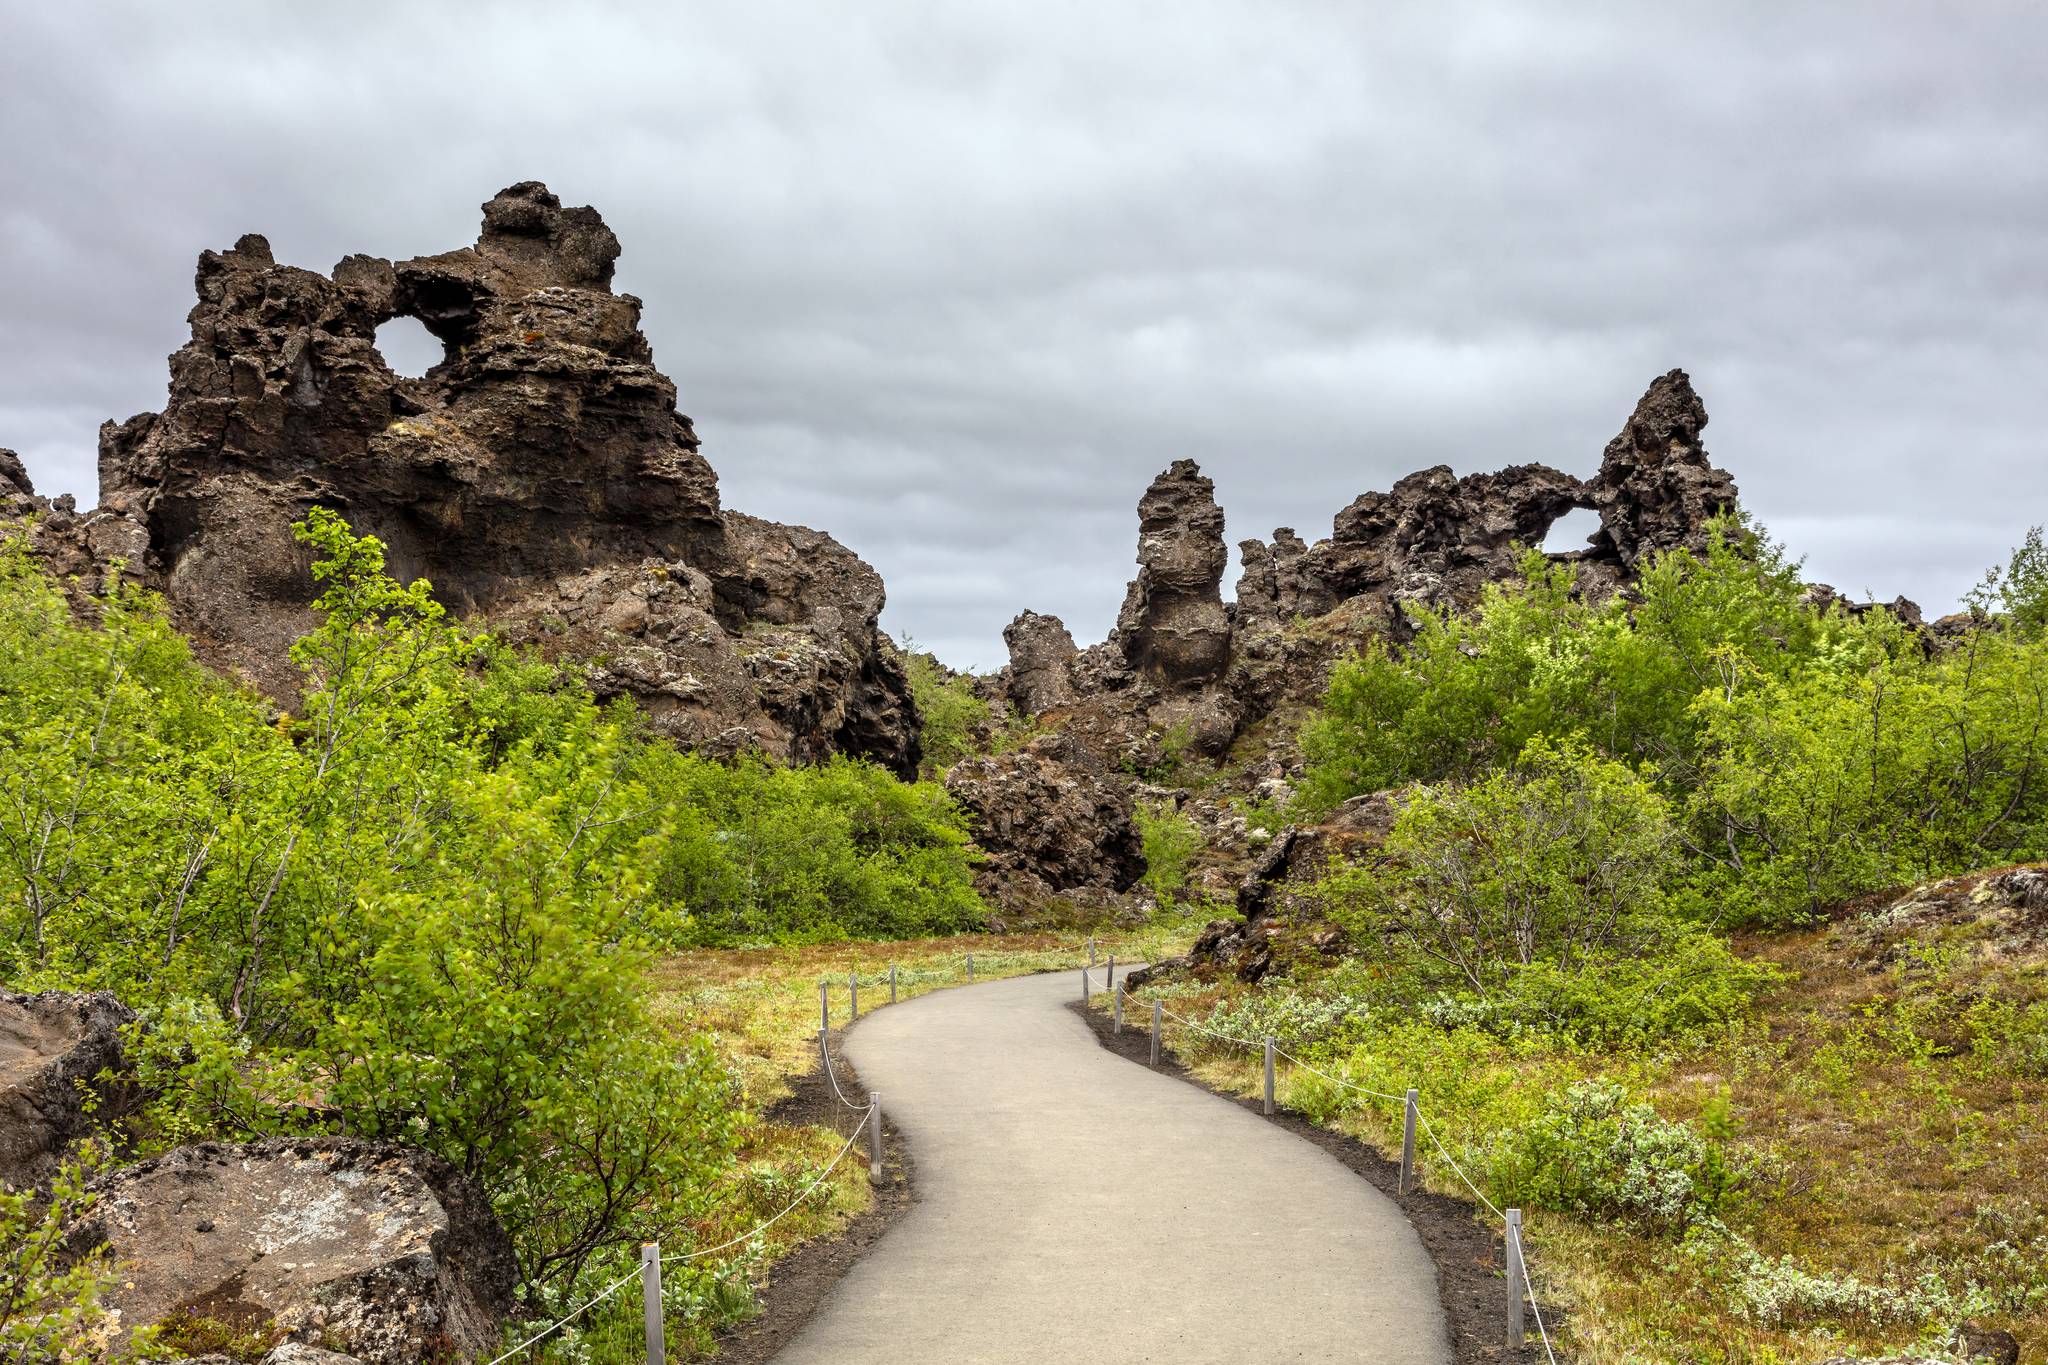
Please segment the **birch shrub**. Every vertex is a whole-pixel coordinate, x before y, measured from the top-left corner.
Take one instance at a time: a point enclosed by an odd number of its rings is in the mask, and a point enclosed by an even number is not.
[[[111,989],[144,1017],[133,1047],[152,1098],[134,1135],[146,1148],[288,1131],[328,1131],[404,1140],[448,1158],[484,1187],[517,1243],[534,1303],[641,1238],[682,1235],[734,1149],[735,1092],[706,1038],[671,1036],[648,1015],[643,967],[655,945],[716,935],[845,937],[978,924],[963,821],[942,792],[849,761],[801,774],[757,762],[723,766],[679,752],[651,735],[631,707],[600,707],[573,671],[511,651],[481,629],[449,619],[423,580],[403,585],[386,574],[382,544],[318,509],[295,529],[313,557],[316,626],[290,650],[306,682],[296,711],[284,714],[201,667],[149,595],[114,584],[91,598],[93,621],[77,619],[18,534],[0,540],[0,979],[21,988]]]

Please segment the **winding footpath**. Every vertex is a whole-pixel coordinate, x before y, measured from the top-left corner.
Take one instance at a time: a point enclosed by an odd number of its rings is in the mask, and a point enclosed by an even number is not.
[[[910,1141],[919,1198],[869,1256],[854,1267],[799,1335],[776,1358],[777,1365],[957,1365],[1080,1360],[1195,1365],[1266,1361],[1450,1365],[1434,1267],[1397,1205],[1314,1146],[1222,1099],[1107,1052],[1066,1005],[1079,994],[1077,974],[1059,973],[940,991],[866,1016],[848,1032],[844,1052]]]

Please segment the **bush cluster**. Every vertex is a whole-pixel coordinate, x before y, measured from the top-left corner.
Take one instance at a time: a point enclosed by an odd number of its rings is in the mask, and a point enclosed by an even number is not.
[[[1495,1151],[1494,1176],[1497,1187],[1549,1207],[1635,1223],[1647,1229],[1676,1232],[1701,1219],[1713,1216],[1740,1180],[1719,1142],[1690,1124],[1664,1119],[1649,1105],[1631,1100],[1621,1084],[1596,1078],[1571,1085],[1532,1120],[1509,1133]]]
[[[1418,613],[1416,639],[1401,650],[1378,641],[1334,671],[1322,708],[1304,730],[1304,805],[1317,810],[1359,793],[1415,782],[1466,785],[1568,749],[1590,778],[1609,762],[1631,766],[1664,804],[1683,866],[1663,876],[1695,912],[1719,922],[1795,923],[1862,892],[2048,853],[2048,556],[2038,531],[1971,596],[1972,620],[1956,642],[1934,649],[1883,608],[1855,614],[1809,593],[1781,552],[1745,524],[1727,517],[1713,524],[1705,551],[1664,553],[1648,566],[1632,594],[1591,603],[1577,592],[1574,566],[1531,554],[1518,581],[1490,587],[1472,613]]]
[[[284,714],[200,667],[148,594],[110,585],[81,622],[17,533],[0,542],[0,978],[23,988],[111,989],[145,1020],[134,1047],[153,1097],[137,1134],[146,1146],[298,1129],[403,1139],[448,1158],[482,1185],[514,1238],[536,1303],[638,1240],[681,1240],[735,1146],[736,1094],[707,1038],[671,1036],[648,1015],[642,965],[659,944],[941,932],[980,923],[963,818],[941,792],[848,760],[801,772],[754,760],[721,766],[654,738],[630,706],[600,707],[577,675],[448,618],[426,585],[389,578],[381,544],[318,510],[296,529],[315,557],[317,626],[290,649],[305,684],[296,713]]]

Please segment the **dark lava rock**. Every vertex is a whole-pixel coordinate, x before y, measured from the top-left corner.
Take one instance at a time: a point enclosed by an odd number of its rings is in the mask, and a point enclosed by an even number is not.
[[[1398,813],[1398,792],[1380,792],[1352,798],[1316,826],[1287,826],[1259,853],[1237,888],[1235,907],[1239,918],[1211,921],[1198,936],[1187,955],[1153,964],[1132,976],[1131,988],[1186,972],[1208,974],[1225,972],[1254,983],[1302,958],[1340,956],[1346,947],[1342,934],[1323,919],[1321,906],[1298,893],[1341,868],[1377,858]]]
[[[1083,889],[1126,891],[1144,872],[1142,843],[1134,824],[1130,783],[1094,750],[1066,735],[1044,736],[1016,751],[965,760],[947,771],[946,788],[971,815],[977,843],[988,856],[976,876],[985,894],[1003,905],[1020,905]]]
[[[1028,611],[1021,612],[1002,632],[1009,654],[1003,689],[1009,704],[1027,716],[1036,716],[1072,702],[1075,694],[1068,669],[1078,650],[1070,632],[1060,618]]]
[[[26,1189],[54,1172],[67,1146],[93,1133],[95,1123],[118,1119],[129,1097],[123,1076],[122,1031],[136,1016],[110,994],[54,992],[26,994],[0,989],[0,1183]]]
[[[1220,595],[1221,578],[1227,562],[1222,509],[1215,502],[1213,484],[1192,460],[1178,460],[1154,480],[1139,502],[1138,576],[1129,584],[1113,638],[1129,665],[1151,681],[1177,687],[1199,685],[1219,677],[1229,663],[1231,629]]]
[[[119,1271],[104,1299],[128,1329],[178,1317],[211,1320],[243,1334],[340,1351],[366,1365],[410,1365],[428,1359],[488,1359],[496,1348],[519,1274],[511,1246],[480,1192],[449,1165],[417,1151],[348,1139],[274,1139],[249,1145],[199,1144],[116,1172],[102,1180],[100,1199],[69,1238],[73,1252],[106,1246]],[[302,1353],[274,1357],[282,1365],[320,1360]]]
[[[1600,471],[1592,483],[1590,505],[1600,513],[1601,525],[1591,538],[1593,556],[1633,572],[1650,554],[1675,548],[1704,549],[1706,522],[1737,503],[1737,490],[1731,474],[1712,465],[1699,437],[1708,420],[1705,408],[1683,370],[1674,369],[1652,382],[1621,431],[1604,449]]]
[[[309,558],[289,529],[313,505],[330,506],[385,542],[394,574],[425,577],[453,610],[487,616],[510,636],[609,661],[593,680],[600,690],[637,697],[662,729],[687,743],[756,745],[800,761],[854,751],[909,773],[916,763],[916,725],[906,677],[876,623],[885,596],[879,575],[830,537],[722,509],[716,477],[640,329],[640,300],[610,288],[619,243],[592,208],[564,208],[544,186],[528,181],[486,203],[476,245],[396,263],[350,255],[328,275],[278,264],[259,235],[200,258],[189,342],[172,357],[168,406],[101,430],[101,506],[76,541],[103,559],[119,551],[165,598],[204,656],[291,703],[299,683],[285,647],[311,624]],[[399,316],[417,317],[446,347],[444,359],[419,380],[395,375],[375,346],[376,327]]]
[[[1331,539],[1316,544],[1303,558],[1297,595],[1325,611],[1349,598],[1369,597],[1383,604],[1390,625],[1401,625],[1398,603],[1409,602],[1431,609],[1471,603],[1486,584],[1511,576],[1521,549],[1540,543],[1554,522],[1585,500],[1582,486],[1571,476],[1539,464],[1456,478],[1449,466],[1438,466],[1406,476],[1386,492],[1366,492],[1335,516]]]

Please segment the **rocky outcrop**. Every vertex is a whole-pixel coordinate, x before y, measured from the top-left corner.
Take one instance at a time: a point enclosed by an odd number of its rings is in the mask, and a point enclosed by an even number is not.
[[[1037,716],[1073,702],[1075,694],[1068,668],[1079,650],[1061,618],[1025,610],[1008,625],[1003,633],[1010,659],[1003,679],[1003,692],[1009,703],[1026,716]]]
[[[105,1246],[119,1272],[103,1299],[127,1330],[172,1319],[210,1320],[243,1335],[337,1350],[365,1365],[404,1365],[437,1359],[487,1359],[494,1353],[518,1276],[513,1251],[482,1194],[450,1166],[416,1151],[347,1139],[276,1139],[248,1145],[200,1144],[115,1172],[101,1183],[98,1202],[69,1238],[74,1253]]]
[[[1575,508],[1597,511],[1601,524],[1579,557],[1588,590],[1607,591],[1631,576],[1655,552],[1704,548],[1707,522],[1737,502],[1733,476],[1711,464],[1700,438],[1708,417],[1685,372],[1675,369],[1652,382],[1620,433],[1604,449],[1599,473],[1588,482],[1539,463],[1458,477],[1445,465],[1407,475],[1387,491],[1364,493],[1336,515],[1330,538],[1305,549],[1287,527],[1276,532],[1272,546],[1251,539],[1240,546],[1245,570],[1238,589],[1238,618],[1243,622],[1323,615],[1346,602],[1363,602],[1397,634],[1405,629],[1404,603],[1431,609],[1469,606],[1487,583],[1510,577],[1522,550],[1542,544],[1554,523]]]
[[[1705,548],[1705,525],[1716,515],[1735,506],[1738,492],[1731,474],[1712,465],[1699,437],[1709,418],[1685,371],[1674,369],[1651,383],[1622,430],[1604,449],[1600,471],[1588,488],[1590,506],[1600,514],[1600,526],[1591,538],[1591,557],[1633,572],[1653,553],[1681,548],[1697,551]]]
[[[976,874],[984,893],[1002,905],[1020,905],[1083,889],[1120,892],[1132,886],[1144,870],[1142,844],[1134,824],[1130,784],[1108,764],[1098,749],[1068,734],[1044,736],[1013,752],[968,759],[951,768],[944,779],[948,790],[971,815],[976,842],[988,857]]]
[[[907,772],[915,766],[916,726],[906,678],[876,624],[885,597],[879,575],[827,535],[738,515],[721,506],[716,477],[640,329],[640,300],[610,288],[620,244],[592,208],[564,208],[544,186],[529,181],[491,199],[475,246],[401,262],[350,255],[328,275],[278,264],[259,235],[199,258],[190,341],[172,357],[168,406],[101,431],[99,541],[124,549],[204,655],[289,703],[298,685],[285,648],[310,625],[308,557],[289,529],[313,505],[330,506],[385,542],[394,573],[426,577],[451,608],[488,617],[511,637],[606,660],[595,685],[639,699],[661,728],[688,743],[760,746],[796,760],[855,751]],[[395,375],[376,348],[377,326],[402,315],[417,318],[446,346],[444,359],[419,380]]]
[[[68,1146],[94,1132],[96,1124],[119,1120],[131,1094],[123,1078],[123,1029],[134,1021],[135,1014],[109,994],[56,992],[26,994],[0,989],[0,1184],[26,1189],[54,1172]]]
[[[1392,625],[1400,625],[1402,602],[1433,609],[1473,602],[1484,585],[1511,575],[1520,549],[1540,543],[1551,526],[1586,497],[1577,479],[1544,465],[1530,464],[1457,478],[1448,466],[1438,466],[1406,476],[1386,492],[1366,492],[1335,516],[1332,536],[1301,556],[1293,593],[1314,614],[1322,614],[1348,598],[1371,598]]]
[[[1237,918],[1211,922],[1198,937],[1188,956],[1172,967],[1220,969],[1253,983],[1303,955],[1333,955],[1343,950],[1342,936],[1324,920],[1322,907],[1300,893],[1340,867],[1359,864],[1376,858],[1399,813],[1398,793],[1383,792],[1352,798],[1316,825],[1286,827],[1267,845],[1238,885],[1235,904]]]
[[[1129,585],[1112,640],[1129,666],[1148,681],[1174,687],[1198,686],[1220,676],[1229,663],[1231,629],[1220,594],[1221,577],[1227,564],[1223,512],[1215,501],[1213,484],[1192,460],[1178,460],[1152,482],[1139,502],[1138,574]]]
[[[1489,584],[1512,577],[1525,551],[1542,545],[1556,522],[1573,509],[1595,509],[1602,524],[1585,549],[1564,555],[1579,564],[1582,590],[1601,596],[1625,587],[1651,554],[1704,547],[1708,520],[1735,504],[1733,479],[1712,465],[1700,440],[1706,411],[1682,370],[1653,380],[1589,481],[1537,463],[1459,477],[1448,465],[1425,469],[1356,499],[1334,517],[1330,536],[1310,546],[1290,528],[1239,543],[1243,569],[1232,605],[1221,601],[1225,523],[1211,483],[1192,461],[1177,461],[1155,479],[1139,501],[1139,565],[1109,640],[1077,651],[1058,622],[1026,612],[1005,632],[1012,651],[1000,692],[1009,704],[1034,715],[1056,710],[1070,752],[1086,753],[1098,773],[1156,773],[1175,764],[1169,750],[1230,762],[1238,776],[1254,781],[1285,779],[1296,761],[1290,725],[1264,722],[1314,701],[1333,662],[1375,634],[1403,640],[1412,630],[1410,611],[1470,607]],[[1062,851],[1059,839],[1024,835],[1027,812],[1003,815],[1006,875],[1023,883],[1036,847]],[[1040,764],[1030,785],[1052,789],[1061,779]],[[1241,945],[1217,943],[1213,955],[1233,956]]]
[[[1241,573],[1235,592],[1236,624],[1240,627],[1261,623],[1284,625],[1300,614],[1317,614],[1328,609],[1317,594],[1304,601],[1307,584],[1302,568],[1309,548],[1290,527],[1276,528],[1271,544],[1252,537],[1239,542]]]

